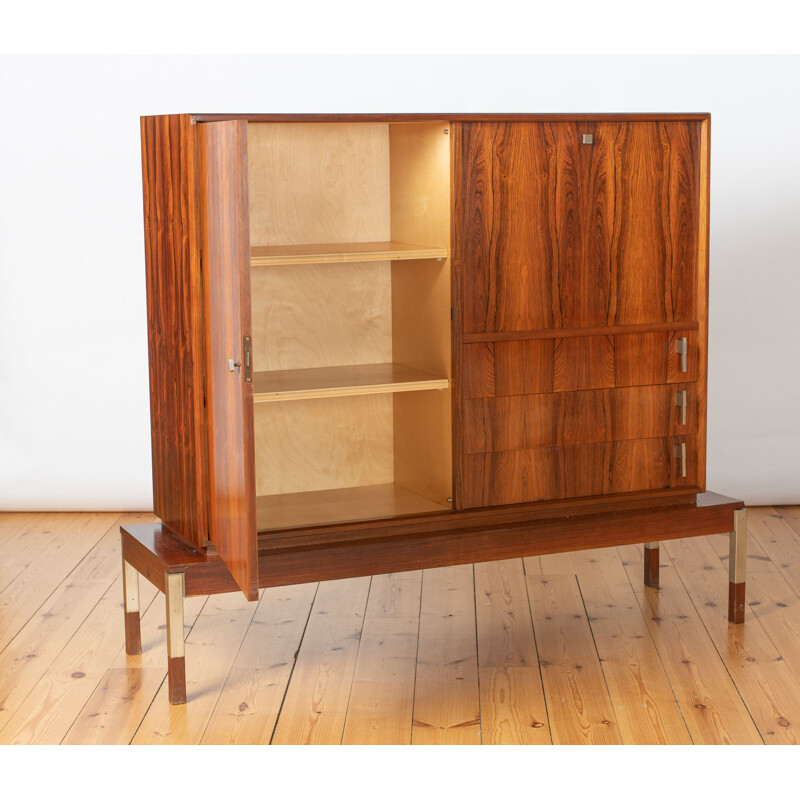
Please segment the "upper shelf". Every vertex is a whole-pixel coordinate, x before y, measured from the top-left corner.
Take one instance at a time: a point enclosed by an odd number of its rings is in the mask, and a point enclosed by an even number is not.
[[[449,382],[446,377],[436,376],[397,364],[385,363],[263,372],[256,372],[253,377],[254,402],[269,402],[289,400],[443,389],[448,388]]]
[[[356,262],[396,260],[442,259],[448,257],[448,248],[393,242],[357,242],[355,243],[264,246],[251,248],[251,266],[259,266]]]

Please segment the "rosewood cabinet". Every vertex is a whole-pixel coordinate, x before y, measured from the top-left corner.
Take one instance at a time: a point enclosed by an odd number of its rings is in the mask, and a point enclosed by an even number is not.
[[[142,136],[151,400],[154,509],[162,524],[122,527],[127,652],[139,652],[138,575],[143,574],[167,595],[170,701],[186,700],[182,630],[183,596],[240,590],[253,601],[261,587],[622,544],[645,543],[645,583],[658,585],[658,540],[731,532],[730,620],[743,621],[745,522],[743,503],[705,491],[705,465],[708,295],[709,117],[705,114],[625,115],[444,115],[337,116],[179,115],[142,118]]]

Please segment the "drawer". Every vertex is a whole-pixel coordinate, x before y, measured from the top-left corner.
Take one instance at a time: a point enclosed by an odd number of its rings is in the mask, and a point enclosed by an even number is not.
[[[462,345],[462,380],[464,397],[494,397],[621,387],[692,382],[697,381],[699,356],[696,331],[674,331],[668,332],[551,338],[481,343]],[[685,346],[685,357],[679,350]]]
[[[697,430],[697,389],[695,383],[681,383],[606,389],[466,399],[464,403],[463,447],[466,454],[529,449],[544,446],[583,444],[695,434]]]
[[[677,436],[609,442],[532,448],[464,455],[460,506],[467,508],[594,496],[696,485],[697,465],[697,444],[694,436]]]

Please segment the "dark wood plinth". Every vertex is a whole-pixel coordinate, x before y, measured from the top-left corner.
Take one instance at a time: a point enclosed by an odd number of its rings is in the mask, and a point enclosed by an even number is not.
[[[739,624],[744,622],[745,602],[745,582],[737,583],[729,582],[729,589],[728,612],[728,618],[731,623]]]
[[[659,548],[649,548],[645,547],[644,552],[644,584],[649,587],[657,588],[659,585]]]
[[[176,657],[174,658],[168,658],[168,684],[169,702],[173,705],[182,704],[186,703],[186,680],[185,657]]]
[[[138,611],[125,613],[125,631],[126,653],[129,655],[134,655],[141,654],[142,650],[141,641],[141,634],[140,615]]]

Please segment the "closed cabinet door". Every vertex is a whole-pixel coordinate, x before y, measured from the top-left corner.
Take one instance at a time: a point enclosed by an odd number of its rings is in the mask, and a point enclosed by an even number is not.
[[[699,271],[704,268],[701,244],[701,122],[674,121],[524,122],[462,124],[456,132],[460,165],[455,183],[455,226],[457,401],[456,425],[457,499],[461,508],[692,486],[698,484],[698,419],[704,415],[704,393],[695,385],[705,357],[698,341]]]

